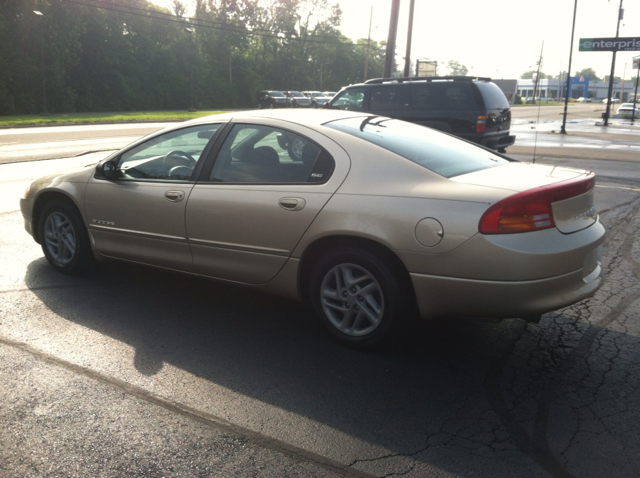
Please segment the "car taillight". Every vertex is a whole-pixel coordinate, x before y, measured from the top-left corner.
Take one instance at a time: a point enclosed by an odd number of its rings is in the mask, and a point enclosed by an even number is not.
[[[479,223],[479,232],[483,234],[502,234],[528,232],[555,227],[552,210],[552,203],[581,195],[593,189],[595,185],[595,175],[592,171],[576,178],[524,191],[508,197],[491,206],[483,215]]]
[[[476,128],[476,132],[478,133],[482,133],[486,131],[486,125],[487,117],[483,115],[481,115],[477,117]]]

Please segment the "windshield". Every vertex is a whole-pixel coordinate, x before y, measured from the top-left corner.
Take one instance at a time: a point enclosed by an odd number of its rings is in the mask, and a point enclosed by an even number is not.
[[[302,93],[298,92],[289,92],[289,95],[295,97],[305,97]]]
[[[270,91],[269,94],[270,96],[275,97],[283,97],[285,96],[282,92],[278,91]]]
[[[448,178],[505,164],[510,162],[489,151],[451,136],[429,128],[402,121],[380,116],[368,116],[336,120],[325,124],[324,126],[347,133],[384,148],[424,167],[444,177]]]

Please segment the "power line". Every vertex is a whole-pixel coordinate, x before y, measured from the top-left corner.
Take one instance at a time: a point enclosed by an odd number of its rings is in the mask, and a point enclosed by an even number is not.
[[[220,30],[247,35],[271,38],[293,40],[331,45],[360,46],[364,46],[351,42],[329,41],[317,39],[318,38],[332,38],[325,35],[315,35],[312,37],[300,38],[297,33],[275,32],[268,30],[253,28],[246,29],[240,26],[233,25],[226,23],[203,19],[195,18],[185,18],[156,10],[145,9],[126,5],[119,4],[106,0],[63,0],[64,2],[104,10],[151,19],[166,21],[205,28]]]

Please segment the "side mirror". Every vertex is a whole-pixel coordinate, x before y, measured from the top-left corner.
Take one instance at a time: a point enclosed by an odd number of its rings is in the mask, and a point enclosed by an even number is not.
[[[117,163],[112,160],[99,164],[96,170],[96,177],[100,179],[113,180],[117,179]]]

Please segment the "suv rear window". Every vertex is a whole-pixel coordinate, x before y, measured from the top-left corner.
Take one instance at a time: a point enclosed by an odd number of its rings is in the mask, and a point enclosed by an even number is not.
[[[397,154],[430,170],[442,176],[448,178],[506,164],[509,162],[496,154],[446,134],[425,127],[402,121],[380,116],[369,116],[336,120],[323,125],[355,136]]]
[[[484,99],[486,109],[497,109],[501,110],[511,108],[503,91],[494,83],[476,82],[476,85],[481,92]]]

